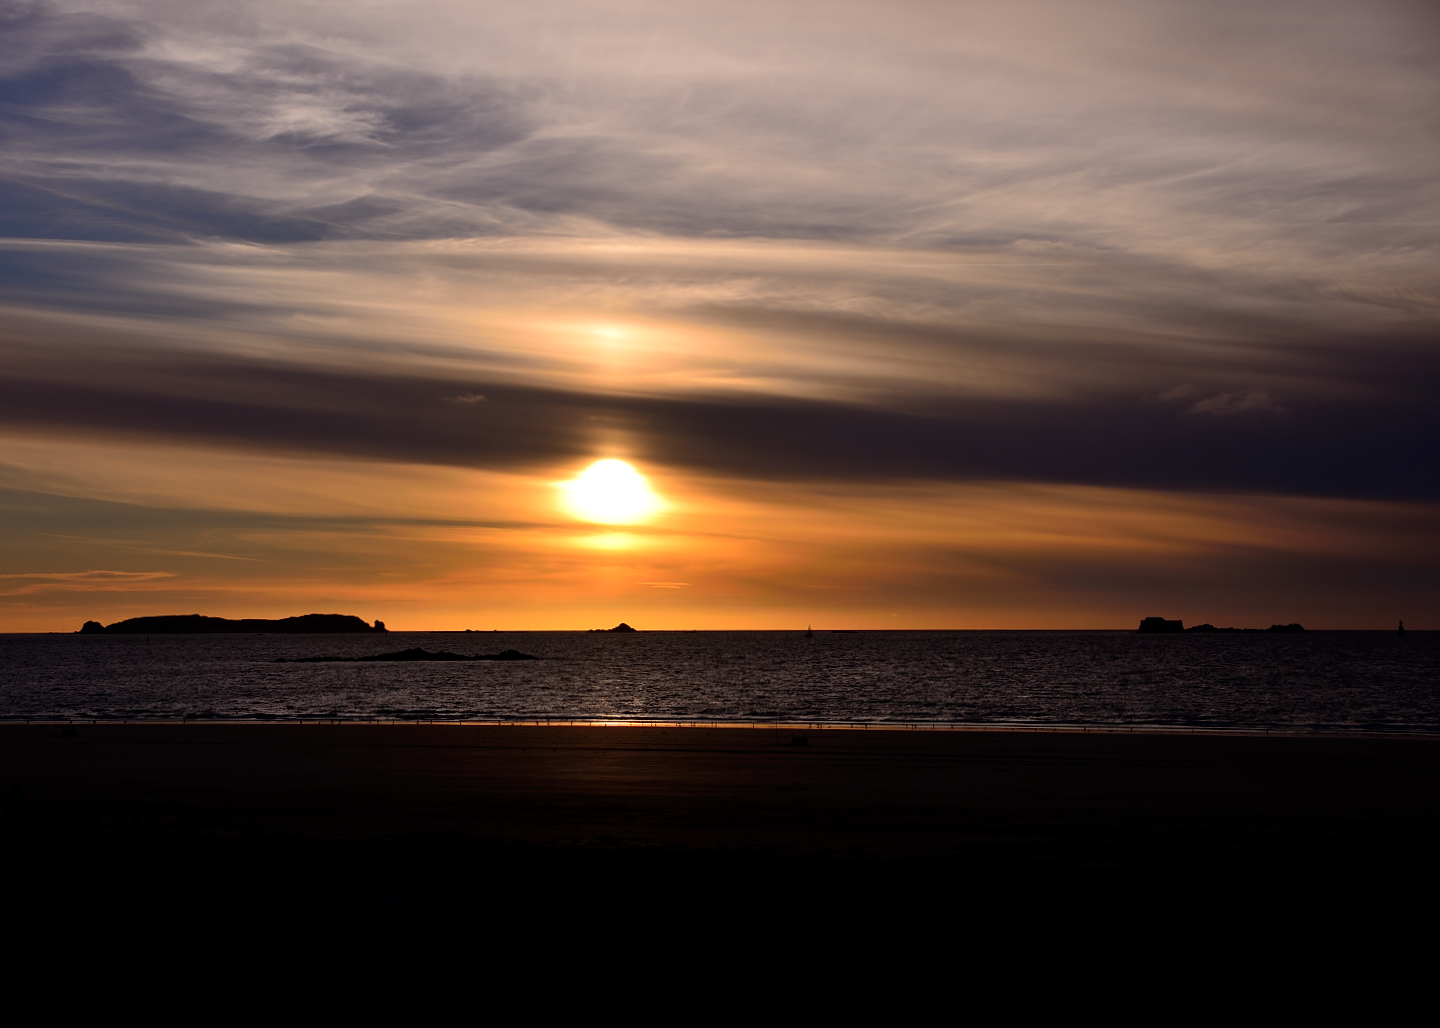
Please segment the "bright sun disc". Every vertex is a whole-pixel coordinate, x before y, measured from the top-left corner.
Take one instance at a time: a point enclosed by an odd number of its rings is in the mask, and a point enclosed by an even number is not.
[[[631,524],[645,519],[661,509],[662,501],[652,490],[646,478],[628,463],[617,459],[605,459],[592,464],[572,480],[562,485],[566,508],[577,517],[588,521],[607,524]]]

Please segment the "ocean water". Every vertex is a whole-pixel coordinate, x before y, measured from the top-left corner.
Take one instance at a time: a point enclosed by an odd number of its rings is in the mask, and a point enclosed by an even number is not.
[[[608,634],[570,633],[391,633],[387,635],[172,635],[138,636],[0,635],[0,719],[145,719],[680,720],[1252,728],[1440,732],[1440,633],[1312,632],[1301,634],[1142,635],[1128,632],[853,632],[725,632]],[[506,662],[278,663],[278,658],[378,654],[416,646],[473,655],[515,648],[543,660]]]

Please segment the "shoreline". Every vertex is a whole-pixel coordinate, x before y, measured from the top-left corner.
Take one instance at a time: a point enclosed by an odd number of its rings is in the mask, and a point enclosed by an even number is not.
[[[1334,911],[1425,910],[1440,894],[1432,869],[1440,827],[1440,749],[1434,736],[1124,731],[845,729],[800,722],[777,726],[368,722],[0,722],[0,819],[18,907],[52,920],[58,905],[84,916],[111,909],[155,916],[295,919],[393,917],[534,925],[567,924],[584,915],[576,897],[620,920],[653,918],[671,896],[693,895],[746,912],[756,904],[805,905],[806,916],[841,931],[893,919],[1013,922],[1017,903],[1051,917],[1057,903],[1113,913],[1244,907],[1286,924],[1331,924]],[[866,897],[867,909],[813,912],[825,897]]]
[[[788,732],[830,731],[859,732],[984,733],[1057,735],[1196,736],[1266,738],[1327,738],[1440,740],[1440,729],[1397,728],[1393,730],[1314,727],[1197,727],[1151,724],[1129,725],[1041,725],[1022,723],[804,721],[591,718],[438,719],[346,718],[55,718],[0,718],[0,727],[57,725],[74,726],[341,726],[514,727],[631,729],[636,728],[744,730]]]
[[[808,727],[624,724],[111,721],[0,723],[0,822],[19,907],[51,920],[59,903],[83,915],[97,903],[133,904],[138,916],[263,917],[277,921],[377,917],[508,919],[517,924],[570,923],[578,896],[610,904],[617,919],[651,918],[666,896],[699,896],[739,909],[831,897],[868,896],[868,910],[813,915],[843,930],[888,919],[1013,922],[1017,902],[1052,918],[1057,900],[1091,914],[1170,918],[1198,904],[1332,930],[1338,917],[1376,917],[1395,909],[1408,923],[1440,897],[1433,867],[1440,826],[1440,750],[1435,737],[1128,731],[841,729]]]

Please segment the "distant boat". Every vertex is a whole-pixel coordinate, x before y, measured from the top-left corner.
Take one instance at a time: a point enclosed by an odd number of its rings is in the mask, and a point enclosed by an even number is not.
[[[807,630],[805,634],[805,638],[813,638],[813,631],[811,627],[807,625]]]

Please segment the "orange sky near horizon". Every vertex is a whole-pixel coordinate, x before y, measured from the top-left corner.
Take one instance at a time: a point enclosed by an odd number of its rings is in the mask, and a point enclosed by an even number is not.
[[[1150,614],[1237,627],[1440,628],[1440,189],[1440,20],[1430,6],[1395,0],[954,3],[856,1],[842,4],[551,0],[177,4],[164,0],[39,0],[0,26],[0,421],[0,632],[60,631],[152,613],[252,617],[346,612],[399,629],[774,628],[1130,628]],[[601,460],[627,461],[654,492],[588,500],[573,482]]]
[[[0,578],[0,615],[9,631],[73,631],[85,620],[115,621],[145,614],[201,612],[226,617],[275,617],[315,611],[354,613],[397,630],[584,629],[625,622],[647,629],[942,628],[1126,628],[1148,613],[1250,628],[1297,620],[1311,627],[1391,627],[1397,616],[1424,628],[1427,583],[1415,581],[1402,614],[1395,611],[1394,571],[1440,559],[1432,506],[1006,483],[865,487],[726,480],[646,468],[664,507],[631,523],[595,523],[576,514],[563,489],[585,465],[556,468],[548,475],[502,474],[442,467],[279,457],[207,449],[5,439],[11,469],[23,462],[35,486],[72,507],[49,527],[99,522],[104,532],[42,531],[26,542],[32,567],[68,566],[71,570],[10,572]],[[1322,581],[1342,561],[1353,588],[1338,598]],[[0,552],[16,567],[14,541]]]

